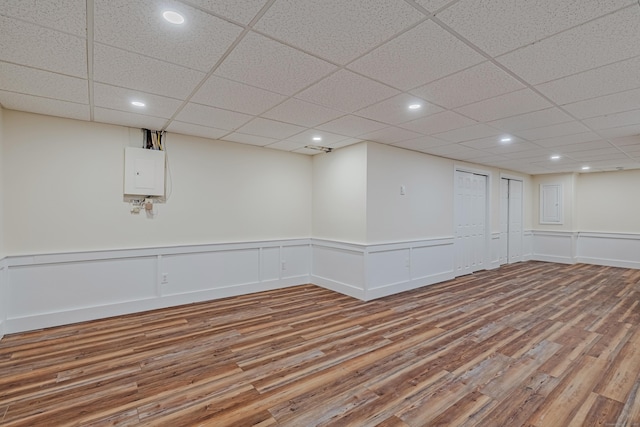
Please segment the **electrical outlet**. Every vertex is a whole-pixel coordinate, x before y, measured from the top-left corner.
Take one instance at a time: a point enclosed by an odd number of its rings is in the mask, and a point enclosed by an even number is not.
[[[286,263],[285,261],[281,261],[281,268],[282,270],[286,270]]]
[[[168,273],[162,273],[161,278],[161,283],[165,284],[168,283]]]

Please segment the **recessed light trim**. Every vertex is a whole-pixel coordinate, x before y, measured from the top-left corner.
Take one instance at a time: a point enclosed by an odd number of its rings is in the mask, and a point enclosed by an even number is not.
[[[185,21],[185,17],[176,11],[168,10],[162,13],[163,18],[168,22],[176,25],[180,25],[184,23]]]
[[[143,102],[139,101],[131,101],[131,104],[136,107],[144,107],[147,105]]]
[[[584,166],[580,169],[585,170],[590,170],[590,166]]]
[[[512,138],[510,137],[504,137],[499,140],[504,143],[507,142],[511,142],[512,140]]]
[[[416,104],[411,104],[407,107],[411,110],[416,110],[421,108],[422,106],[421,104],[415,103]]]
[[[322,137],[318,136],[315,136],[311,138],[313,139],[311,140],[316,141],[322,141]]]
[[[551,158],[551,160],[558,160],[562,157],[559,155],[552,155]]]

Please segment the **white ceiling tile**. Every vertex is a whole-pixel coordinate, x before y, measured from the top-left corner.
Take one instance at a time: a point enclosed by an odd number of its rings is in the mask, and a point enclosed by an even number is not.
[[[617,146],[622,147],[630,145],[633,145],[640,144],[640,135],[634,135],[630,136],[626,136],[618,138],[614,138],[609,141]]]
[[[325,130],[334,133],[351,137],[356,137],[363,134],[372,132],[386,127],[386,124],[355,116],[347,115],[319,126],[316,127],[321,130]]]
[[[282,94],[291,95],[333,71],[336,67],[329,63],[255,33],[248,33],[235,49],[227,57],[215,73],[220,76]]]
[[[637,71],[640,67],[640,56],[604,66],[535,86],[538,90],[560,105],[588,99],[636,88],[640,88],[640,75]]]
[[[562,106],[562,107],[577,117],[582,119],[616,113],[636,109],[640,104],[640,89],[636,89],[582,101]]]
[[[619,147],[621,150],[628,154],[636,156],[640,153],[640,143],[632,145],[627,145]]]
[[[356,115],[394,125],[430,115],[443,111],[443,109],[420,98],[404,93],[359,110],[353,114],[357,114]],[[417,109],[409,109],[408,106],[413,104],[419,104],[422,106]]]
[[[252,116],[244,114],[201,105],[200,104],[188,103],[175,118],[179,121],[210,127],[229,130],[234,130],[241,126],[250,120]]]
[[[95,0],[94,23],[94,40],[98,42],[201,71],[208,72],[221,57],[243,30],[240,26],[235,25],[206,13],[171,0],[158,1],[150,0]],[[162,12],[168,9],[177,11],[185,17],[185,23],[181,25],[172,24],[164,20]]]
[[[224,137],[223,139],[226,141],[236,142],[246,144],[260,146],[265,146],[277,142],[277,139],[253,135],[244,134],[236,132],[231,134]]]
[[[450,143],[428,136],[422,136],[422,137],[393,144],[394,146],[409,149],[411,150],[424,152],[424,150],[431,148],[445,145],[449,145]]]
[[[511,141],[507,142],[502,142],[500,137],[493,136],[487,137],[465,141],[460,143],[462,145],[481,150],[500,146],[505,144],[514,143],[519,143],[525,141],[521,139],[516,137],[511,137]]]
[[[94,80],[98,82],[139,90],[146,93],[150,93],[185,100],[203,78],[205,74],[198,71],[182,67],[103,45],[96,44],[94,48]],[[153,69],[153,73],[148,72]]]
[[[596,130],[625,126],[636,125],[640,125],[640,110],[633,110],[619,113],[595,117],[583,120],[586,125]]]
[[[133,90],[96,83],[94,85],[94,102],[96,106],[109,109],[164,118],[171,118],[178,108],[182,105],[182,101],[178,100],[145,93]],[[136,107],[131,104],[132,100],[146,103],[145,107]]]
[[[589,131],[589,129],[581,123],[576,121],[569,122],[543,127],[526,130],[516,132],[517,135],[528,140],[536,140],[560,137],[568,135],[585,133]]]
[[[412,90],[411,93],[447,108],[455,108],[524,88],[524,85],[489,61],[480,64]]]
[[[346,70],[341,70],[336,73],[326,78],[300,93],[295,97],[311,102],[322,105],[326,107],[350,113],[400,93],[398,91],[389,87]]]
[[[565,0],[516,0],[512,1],[492,0],[477,1],[473,0],[461,0],[438,14],[438,18],[449,25],[456,31],[493,56],[495,56],[532,43],[569,28],[573,27],[631,4],[633,0],[583,0],[579,1]]]
[[[451,2],[451,0],[416,0],[416,2],[426,9],[431,12],[434,12],[447,4]]]
[[[98,107],[94,107],[94,119],[98,122],[107,123],[137,128],[143,128],[159,130],[163,128],[166,122],[166,119],[144,115],[107,109]]]
[[[281,104],[268,111],[262,115],[263,117],[295,124],[307,127],[313,127],[337,118],[343,116],[343,112],[330,109],[314,104],[294,98],[290,98]]]
[[[584,133],[576,134],[559,137],[550,138],[544,139],[540,139],[535,141],[536,144],[543,147],[555,147],[586,142],[597,141],[602,139],[599,135],[593,132],[586,132]]]
[[[288,140],[279,141],[265,146],[267,148],[276,149],[286,151],[292,151],[298,149],[303,148],[308,145],[312,145],[309,143],[305,143]]]
[[[522,142],[515,142],[508,144],[504,144],[486,149],[486,151],[497,154],[504,155],[511,153],[522,152],[532,150],[538,150],[541,148],[535,144],[528,142],[524,141]]]
[[[542,110],[536,111],[519,115],[493,121],[487,124],[504,130],[510,132],[514,132],[567,122],[574,120],[573,118],[561,110],[555,107]]]
[[[187,2],[224,17],[247,25],[256,15],[267,2],[267,0],[189,0]]]
[[[351,145],[353,145],[362,142],[362,140],[361,139],[353,138],[349,138],[332,144],[329,144],[329,147],[336,149]]]
[[[612,148],[612,145],[606,141],[602,140],[593,141],[574,144],[566,145],[555,147],[555,149],[558,153],[565,154],[569,154],[573,152],[577,152],[589,150],[610,149]]]
[[[27,67],[11,64],[4,62],[0,62],[0,90],[4,90],[66,101],[88,104],[88,81],[84,79],[62,75]]]
[[[42,26],[73,34],[80,37],[86,37],[86,0],[62,0],[37,2],[37,8],[34,1],[16,0],[3,0],[0,4],[0,15],[16,18]]]
[[[428,20],[369,53],[348,66],[351,69],[403,90],[408,90],[482,62],[485,58],[432,21]]]
[[[599,130],[599,134],[606,138],[616,138],[635,135],[640,134],[640,124],[637,125],[625,126],[611,128],[607,129]]]
[[[469,161],[473,161],[476,159],[492,159],[496,156],[493,154],[467,147],[467,150],[456,152],[453,157],[457,160]]]
[[[505,133],[482,123],[473,125],[432,135],[437,138],[451,142],[456,142],[456,143],[485,137],[501,135]],[[495,139],[499,141],[499,138]]]
[[[10,19],[0,15],[0,59],[7,62],[24,65],[77,77],[87,78],[87,72],[86,43],[84,39],[76,36],[42,27],[15,19]]]
[[[257,115],[265,111],[286,99],[283,95],[278,94],[212,75],[206,81],[192,97],[190,101],[206,105],[240,112],[244,113]]]
[[[215,128],[192,124],[173,120],[167,128],[167,131],[182,134],[195,136],[212,139],[219,139],[228,133],[230,131]]]
[[[538,84],[612,63],[618,61],[640,55],[640,31],[637,31],[637,24],[640,20],[640,8],[632,7],[587,23],[580,26],[530,45],[505,55],[498,58],[500,62],[531,84]]]
[[[421,134],[404,129],[396,127],[389,127],[374,132],[361,135],[360,138],[365,140],[377,142],[387,144],[394,144],[405,140],[414,139],[422,136]]]
[[[618,150],[614,148],[605,148],[603,149],[591,150],[571,152],[568,157],[578,161],[603,160],[611,160],[616,159],[627,158],[627,155]]]
[[[425,134],[432,134],[439,133],[458,128],[476,124],[476,121],[463,116],[452,111],[445,111],[440,113],[405,123],[401,125],[401,127]]]
[[[344,64],[352,60],[406,28],[425,18],[420,12],[403,2],[392,2],[384,0],[369,0],[365,2],[345,2],[341,0],[325,0],[320,2],[313,0],[277,0],[254,27],[258,30],[264,32],[287,43],[337,63]]]
[[[305,131],[305,128],[287,123],[261,118],[256,118],[238,129],[238,132],[246,134],[256,135],[278,139],[285,139],[301,132]]]
[[[89,105],[33,96],[11,92],[4,91],[0,91],[0,105],[5,108],[14,110],[31,112],[41,114],[83,120],[89,120],[90,116],[90,112]]]
[[[548,101],[530,89],[523,89],[517,91],[474,103],[463,107],[457,108],[456,111],[479,121],[486,122],[547,108],[552,106]]]
[[[477,150],[454,143],[455,144],[450,144],[441,146],[433,147],[426,149],[425,152],[435,155],[447,157],[450,156],[455,156],[459,154],[468,153],[472,155],[478,156],[478,150]]]
[[[303,145],[309,145],[330,146],[335,143],[336,143],[349,138],[345,136],[333,133],[316,129],[310,129],[287,138],[287,140],[292,142],[296,142]],[[319,141],[314,141],[313,138],[318,137],[323,138]]]

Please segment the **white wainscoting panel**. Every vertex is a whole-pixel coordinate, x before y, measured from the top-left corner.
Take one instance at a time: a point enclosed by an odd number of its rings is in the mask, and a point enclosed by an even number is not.
[[[311,270],[311,282],[322,287],[360,299],[365,300],[365,247],[361,245],[313,239],[312,247]]]
[[[448,280],[454,278],[454,238],[441,238],[431,240],[404,242],[389,244],[369,246],[366,252],[366,271],[367,283],[365,299],[370,300],[397,293]]]
[[[591,264],[640,269],[640,234],[604,233],[585,232],[579,234],[578,241],[578,251],[577,258],[578,262]]]
[[[561,231],[545,231],[533,230],[533,251],[531,259],[541,261],[569,264],[574,264],[576,261],[576,243],[578,233]]]
[[[6,257],[4,270],[0,271],[0,293],[5,288],[6,320],[1,324],[6,333],[18,332],[201,301],[309,283],[310,239],[293,240],[110,251]],[[162,279],[166,273],[166,284]]]
[[[532,230],[523,230],[523,261],[527,261],[532,259],[533,249],[533,234]]]

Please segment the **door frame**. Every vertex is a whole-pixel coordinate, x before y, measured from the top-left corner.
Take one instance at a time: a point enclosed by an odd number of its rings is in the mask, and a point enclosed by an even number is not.
[[[455,274],[457,270],[456,261],[457,254],[456,223],[457,211],[458,207],[456,201],[456,172],[463,172],[486,176],[485,201],[485,230],[484,234],[485,238],[484,247],[486,257],[484,261],[485,269],[491,269],[493,262],[491,253],[491,227],[492,219],[491,215],[492,185],[492,172],[489,170],[475,168],[463,165],[458,165],[454,164],[453,177],[453,226],[452,234],[454,237],[454,259],[453,265]]]
[[[525,182],[524,177],[501,172],[500,175],[500,180],[505,179],[518,181],[522,183],[521,211],[522,212],[521,225],[522,223],[521,232],[521,243],[522,241],[521,256],[522,260],[524,260],[524,217],[525,213],[524,208],[524,186]],[[506,264],[510,264],[509,252],[507,248]],[[502,197],[500,197],[500,212],[502,212],[503,204]],[[507,205],[507,212],[509,212],[509,209]],[[499,265],[504,265],[503,263]],[[507,237],[508,240],[508,234]]]

